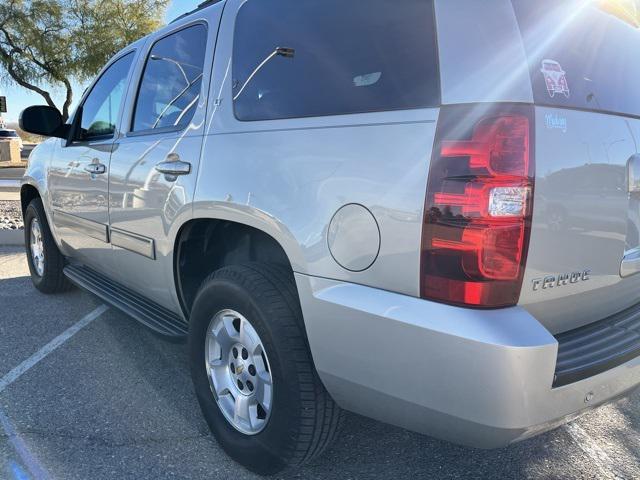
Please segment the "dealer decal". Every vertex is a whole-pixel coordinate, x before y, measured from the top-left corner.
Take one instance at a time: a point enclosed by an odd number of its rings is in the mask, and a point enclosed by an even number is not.
[[[554,130],[559,130],[566,134],[568,129],[568,125],[567,118],[563,116],[556,113],[546,113],[545,116],[545,125],[547,129]]]

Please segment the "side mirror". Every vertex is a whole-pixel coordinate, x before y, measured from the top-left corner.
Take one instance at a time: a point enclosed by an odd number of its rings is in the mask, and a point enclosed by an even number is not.
[[[70,126],[63,123],[62,116],[60,112],[55,108],[48,106],[32,106],[25,109],[21,114],[19,120],[19,125],[21,129],[29,133],[49,137],[54,137],[67,139],[70,131]]]

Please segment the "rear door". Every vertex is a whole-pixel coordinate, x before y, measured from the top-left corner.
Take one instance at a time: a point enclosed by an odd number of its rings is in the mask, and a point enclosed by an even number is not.
[[[115,268],[114,279],[166,307],[178,311],[178,302],[173,290],[173,262],[174,242],[178,228],[192,217],[191,206],[200,159],[207,104],[206,94],[212,69],[214,52],[222,5],[205,8],[190,19],[175,24],[151,38],[126,107],[124,133],[117,141],[112,155],[109,182],[110,228],[112,246],[111,261]]]
[[[607,2],[539,0],[512,0],[527,55],[536,110],[536,176],[533,226],[526,273],[520,302],[555,334],[610,316],[640,301],[640,271],[637,259],[640,246],[638,231],[639,199],[638,186],[629,182],[631,172],[640,171],[638,143],[640,136],[640,91],[636,85],[640,74],[640,31],[629,20],[606,8]]]

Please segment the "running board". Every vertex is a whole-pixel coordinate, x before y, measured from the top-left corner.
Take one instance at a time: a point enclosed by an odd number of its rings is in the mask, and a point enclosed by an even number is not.
[[[154,331],[158,334],[176,339],[185,337],[188,333],[188,324],[180,317],[169,310],[142,296],[131,291],[88,267],[80,265],[69,265],[64,268],[64,273],[70,281],[80,287],[89,291],[114,307],[120,310]]]

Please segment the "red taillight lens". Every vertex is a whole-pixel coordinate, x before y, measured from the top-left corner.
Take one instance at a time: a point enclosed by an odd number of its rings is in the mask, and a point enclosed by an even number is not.
[[[422,296],[429,299],[471,307],[502,307],[516,304],[519,297],[528,246],[532,210],[533,178],[533,138],[532,109],[528,106],[514,105],[443,106],[440,117],[428,183],[422,253]]]

